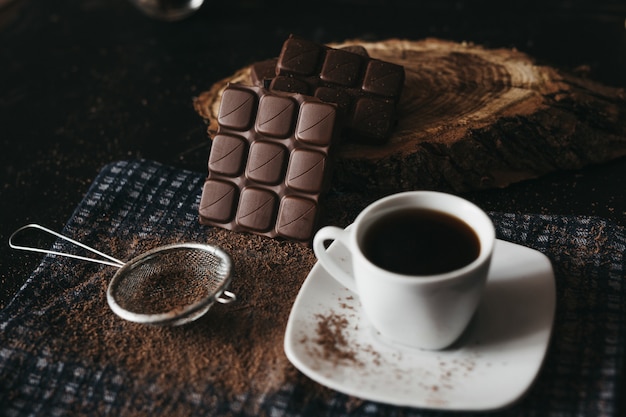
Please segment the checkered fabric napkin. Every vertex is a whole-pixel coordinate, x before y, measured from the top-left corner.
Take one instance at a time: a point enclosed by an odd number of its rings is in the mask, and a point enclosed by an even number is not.
[[[46,255],[13,300],[0,313],[0,416],[66,416],[70,415],[167,416],[267,415],[272,416],[442,416],[448,413],[391,406],[353,399],[330,390],[324,395],[311,395],[312,381],[287,366],[292,377],[285,377],[282,385],[227,399],[222,393],[218,377],[180,384],[159,377],[159,369],[139,372],[119,366],[121,362],[103,346],[101,352],[89,346],[66,348],[76,339],[81,317],[95,324],[81,328],[99,341],[113,340],[115,331],[126,331],[121,319],[106,314],[94,321],[86,304],[102,294],[103,281],[113,275],[107,266],[81,265],[74,260]],[[537,380],[522,400],[507,409],[483,414],[491,416],[617,416],[620,393],[624,390],[624,363],[626,340],[626,280],[624,254],[626,246],[625,229],[598,218],[545,215],[520,215],[491,213],[499,238],[536,249],[547,255],[553,264],[557,287],[557,308],[553,335],[546,359]],[[107,242],[132,241],[166,235],[168,241],[205,241],[207,229],[198,224],[198,207],[204,175],[142,160],[117,162],[104,167],[61,233],[93,246],[106,246]],[[328,201],[355,211],[345,217],[354,216],[366,203],[362,196],[331,194]],[[129,249],[110,246],[110,254],[123,257]],[[231,364],[210,363],[202,365],[218,372]],[[62,240],[53,244],[58,251],[68,249]],[[145,333],[144,344],[151,345],[149,333]],[[263,387],[264,380],[250,382]],[[251,253],[246,255],[262,256],[262,251]],[[106,301],[102,300],[102,310],[106,312]],[[127,351],[128,361],[135,360]],[[358,202],[346,206],[345,201]]]

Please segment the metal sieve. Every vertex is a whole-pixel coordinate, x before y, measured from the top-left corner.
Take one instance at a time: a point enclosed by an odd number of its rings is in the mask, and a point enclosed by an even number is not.
[[[190,322],[204,315],[215,302],[227,304],[236,300],[235,294],[226,290],[232,279],[233,262],[229,254],[220,248],[208,244],[186,243],[166,245],[148,251],[125,263],[113,257],[37,224],[29,224],[16,230],[9,238],[10,248],[63,256],[111,266],[119,268],[109,284],[107,291],[107,301],[112,311],[124,319],[138,323],[157,325],[179,325]],[[33,247],[17,245],[13,242],[14,237],[26,229],[38,229],[85,249],[105,259],[100,259]]]

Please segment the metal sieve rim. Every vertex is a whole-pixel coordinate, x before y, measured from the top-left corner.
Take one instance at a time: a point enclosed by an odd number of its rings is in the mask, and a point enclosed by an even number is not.
[[[182,324],[202,316],[211,306],[216,301],[227,303],[235,300],[235,295],[226,290],[232,281],[233,273],[233,262],[231,256],[224,250],[211,244],[189,243],[175,243],[154,248],[141,254],[127,262],[118,270],[109,283],[107,290],[107,301],[112,311],[123,319],[136,323],[157,325],[170,324]],[[217,288],[213,292],[199,300],[182,308],[169,312],[153,314],[143,314],[130,311],[120,306],[113,295],[121,279],[129,269],[133,268],[148,258],[169,251],[182,249],[197,250],[208,252],[224,260],[226,273],[224,278]],[[229,296],[226,300],[218,298],[225,293]]]

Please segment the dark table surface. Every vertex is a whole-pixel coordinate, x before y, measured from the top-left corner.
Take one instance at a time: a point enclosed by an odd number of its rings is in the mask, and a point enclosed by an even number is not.
[[[146,18],[126,0],[85,0],[81,1],[17,0],[0,2],[0,138],[3,144],[0,159],[0,239],[5,243],[12,231],[25,223],[36,222],[60,230],[98,172],[106,163],[120,159],[145,158],[204,173],[209,149],[206,126],[193,109],[193,98],[236,70],[255,61],[276,56],[287,36],[292,32],[322,43],[355,38],[378,40],[393,37],[416,39],[435,37],[456,41],[469,41],[489,47],[517,48],[544,64],[575,71],[609,86],[626,88],[626,4],[621,0],[552,0],[517,2],[449,0],[405,1],[352,0],[303,3],[272,1],[233,1],[221,3],[208,0],[198,13],[183,21],[167,22]],[[596,215],[626,226],[626,158],[570,172],[559,172],[502,189],[477,192],[466,195],[487,210],[507,212]],[[0,307],[4,306],[38,263],[41,257],[13,251],[4,243],[0,247]]]

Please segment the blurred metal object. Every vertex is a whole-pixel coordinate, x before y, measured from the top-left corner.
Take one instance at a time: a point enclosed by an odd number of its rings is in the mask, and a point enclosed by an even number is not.
[[[198,10],[204,2],[204,0],[130,0],[130,2],[147,15],[156,19],[168,21],[174,21],[181,20],[189,16]]]

